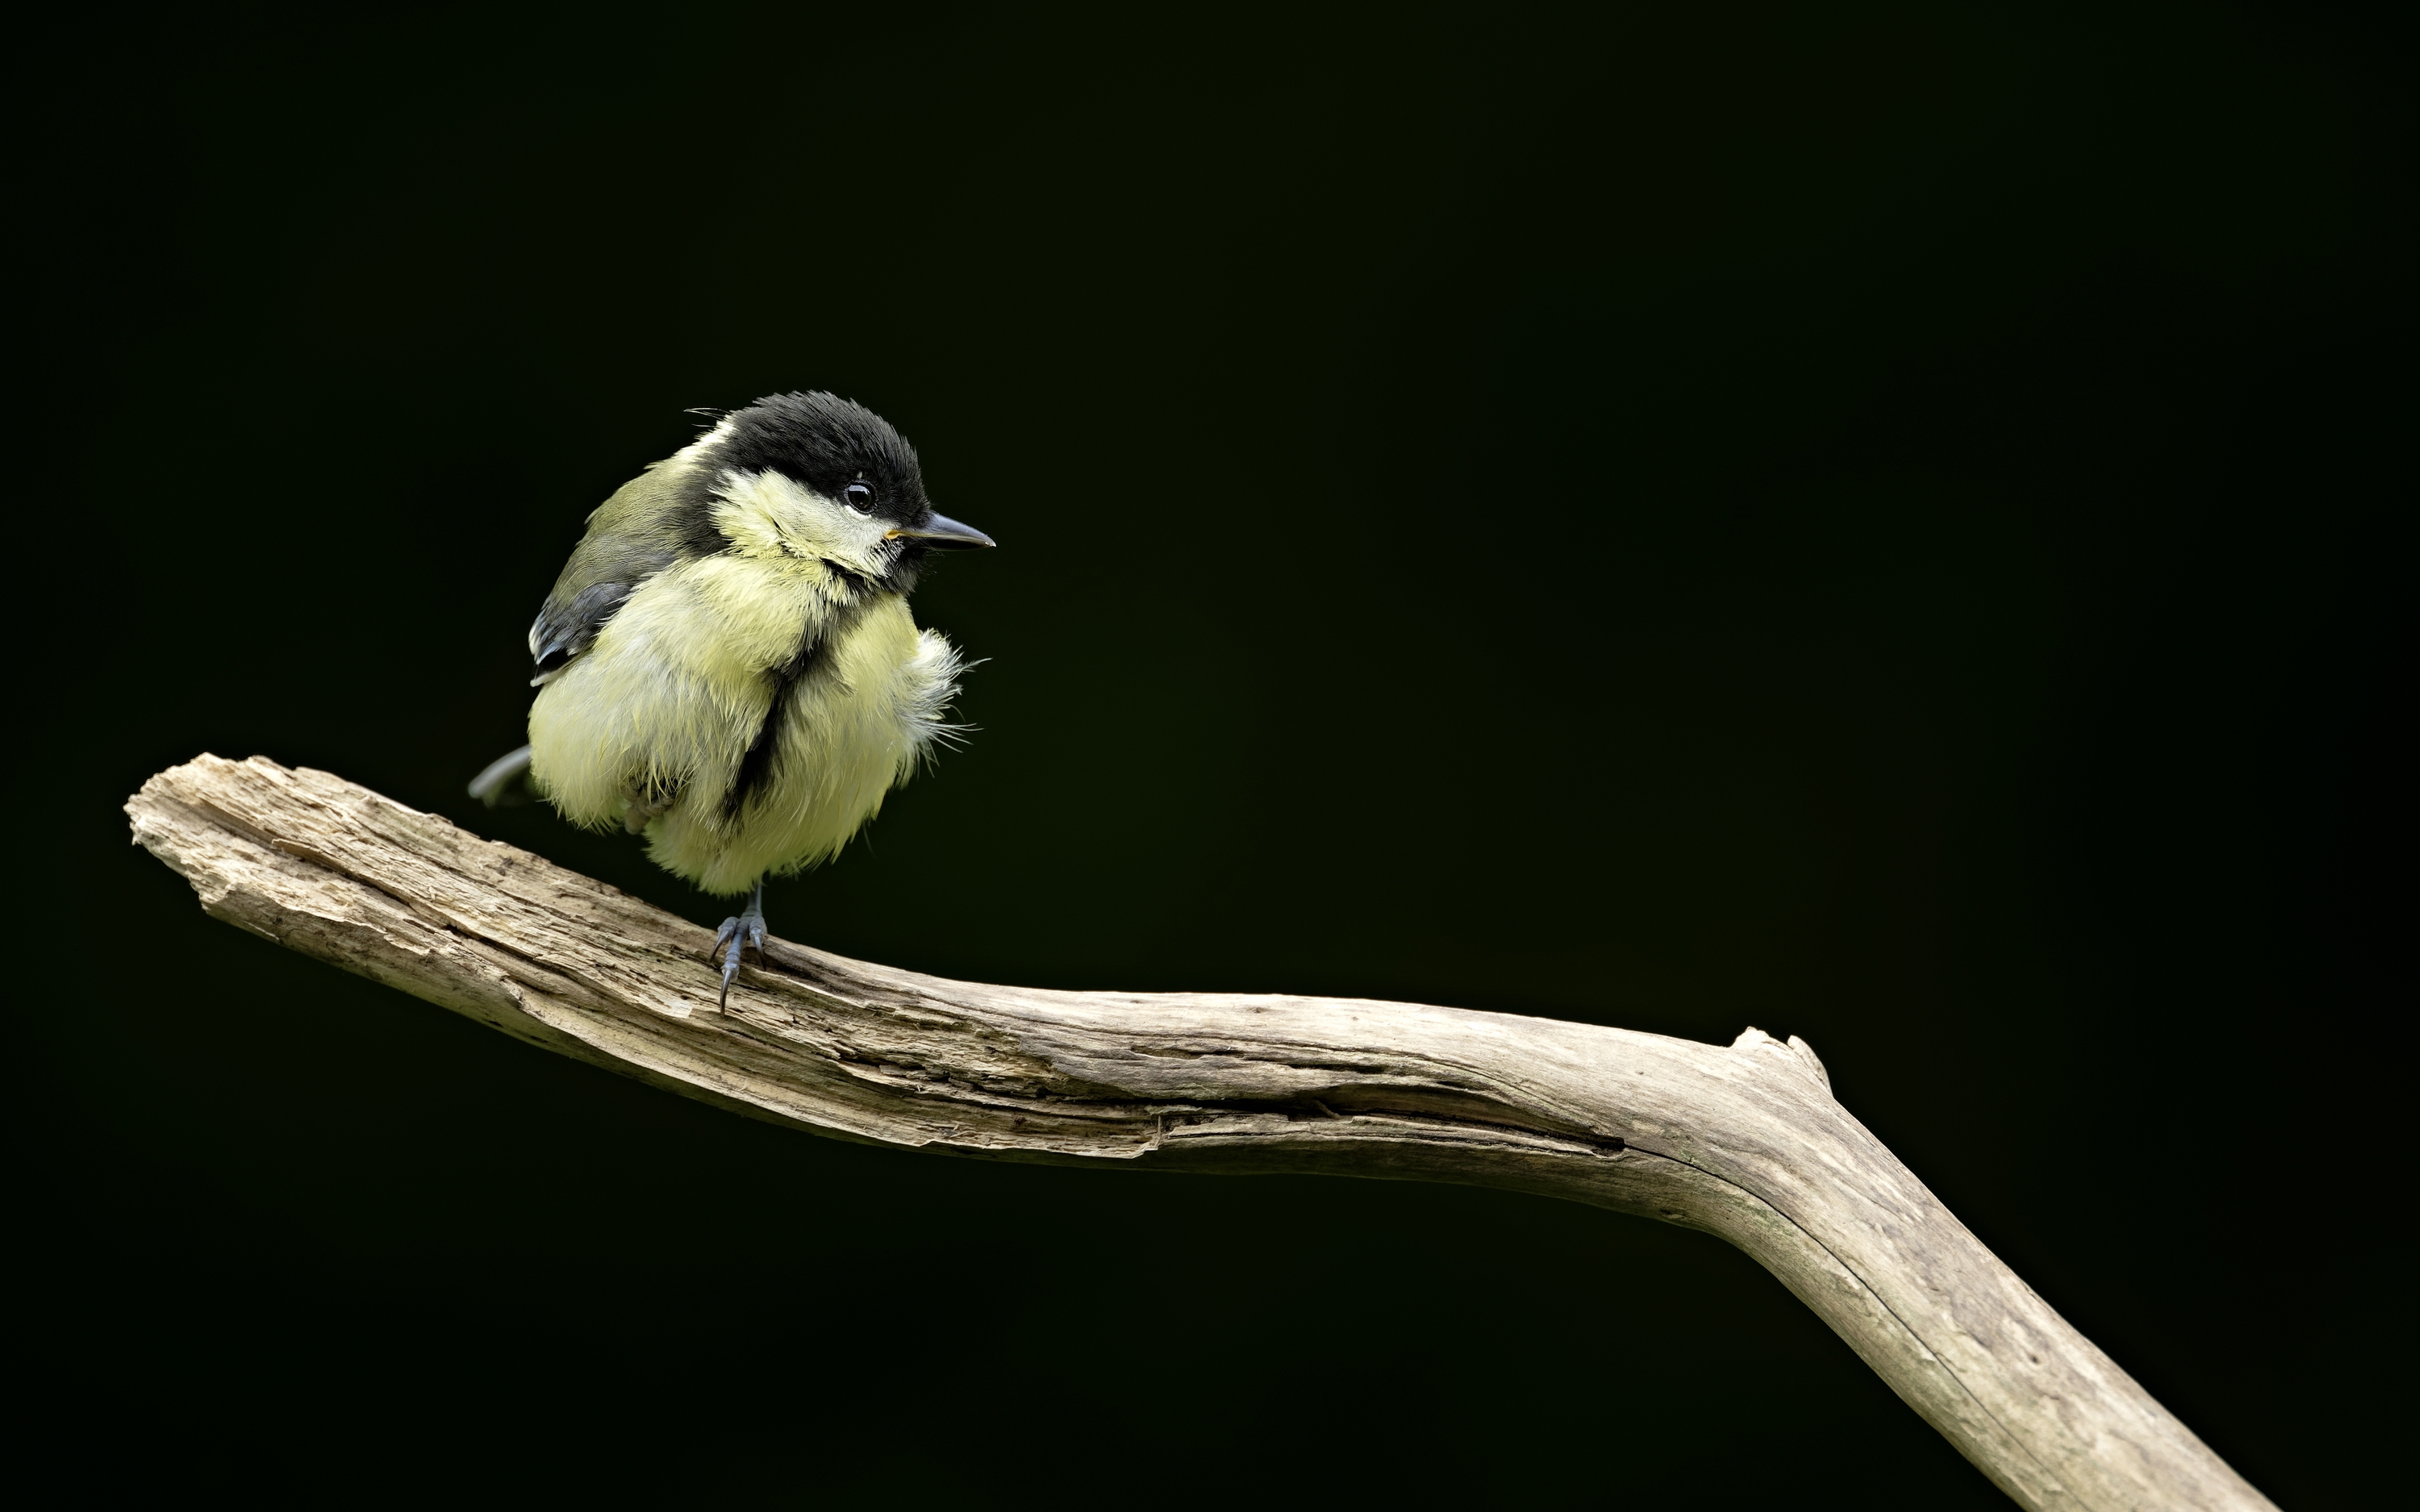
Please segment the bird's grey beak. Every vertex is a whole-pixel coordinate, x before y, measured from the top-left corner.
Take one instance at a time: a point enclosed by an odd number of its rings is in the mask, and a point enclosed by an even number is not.
[[[980,531],[934,512],[920,528],[894,528],[885,532],[885,539],[902,539],[931,548],[961,549],[995,547],[997,542]]]

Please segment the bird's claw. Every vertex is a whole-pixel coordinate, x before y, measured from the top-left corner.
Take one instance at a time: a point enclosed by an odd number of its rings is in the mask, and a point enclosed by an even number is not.
[[[721,961],[721,988],[718,1008],[727,1008],[729,989],[740,967],[743,951],[754,949],[761,964],[768,936],[763,916],[752,912],[724,920],[719,928],[713,949],[713,955]]]

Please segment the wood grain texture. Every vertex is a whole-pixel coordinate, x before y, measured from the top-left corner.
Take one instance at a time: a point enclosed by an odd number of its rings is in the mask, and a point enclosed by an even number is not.
[[[555,1051],[748,1115],[830,1135],[991,1159],[1231,1172],[1298,1172],[1464,1182],[1577,1200],[1712,1232],[1748,1253],[1822,1316],[1892,1388],[2014,1499],[2029,1508],[2259,1508],[2270,1504],[1977,1241],[1833,1096],[1812,1049],[1749,1029],[1729,1047],[1544,1019],[1377,1001],[1236,995],[1047,991],[954,981],[849,960],[777,940],[718,1012],[708,932],[601,884],[324,773],[205,756],[152,778],[127,806],[136,840],[191,882],[209,915]]]

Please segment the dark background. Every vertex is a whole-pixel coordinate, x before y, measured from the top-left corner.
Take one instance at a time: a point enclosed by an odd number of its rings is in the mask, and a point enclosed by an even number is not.
[[[92,16],[52,32],[20,67],[49,93],[32,237],[53,261],[19,308],[44,337],[15,453],[44,491],[19,502],[18,919],[44,947],[16,995],[16,1354],[94,1488],[151,1474],[258,1489],[603,1487],[721,1501],[1433,1496],[1687,1505],[2004,1504],[1774,1280],[1714,1239],[1570,1205],[1453,1187],[1013,1168],[876,1150],[763,1128],[540,1053],[205,919],[182,881],[128,844],[119,804],[149,773],[203,750],[325,767],[711,922],[724,913],[615,839],[467,802],[464,779],[523,735],[526,624],[591,507],[717,407],[810,386],[866,401],[919,444],[937,501],[1003,545],[934,572],[915,606],[977,658],[961,712],[982,729],[830,869],[768,890],[775,932],[854,955],[985,980],[1086,987],[1287,990],[1417,999],[1727,1041],[1748,1024],[1814,1043],[1843,1098],[2006,1260],[2243,1473],[2288,1506],[2358,1505],[2382,1489],[2412,1395],[2368,1373],[2411,1337],[2381,1230],[2403,1200],[2376,1162],[2408,1035],[2387,968],[2390,711],[2409,691],[2389,646],[2412,450],[2411,123],[2382,23],[2350,9],[2034,3],[1991,7],[848,10]]]

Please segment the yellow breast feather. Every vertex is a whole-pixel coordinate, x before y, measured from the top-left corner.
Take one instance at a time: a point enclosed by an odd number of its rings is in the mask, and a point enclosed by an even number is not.
[[[566,817],[596,826],[623,821],[634,803],[663,810],[645,825],[656,860],[712,892],[742,892],[763,872],[798,871],[834,856],[948,731],[944,711],[955,693],[960,659],[941,636],[916,628],[904,597],[884,591],[859,601],[821,560],[729,555],[682,563],[642,586],[600,632],[592,649],[542,688],[531,714],[532,775]],[[732,789],[770,717],[772,744],[759,783],[739,802]],[[793,681],[781,676],[808,651]]]

